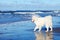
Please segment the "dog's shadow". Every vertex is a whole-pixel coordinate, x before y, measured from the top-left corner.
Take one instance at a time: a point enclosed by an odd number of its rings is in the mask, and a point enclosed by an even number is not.
[[[49,32],[43,33],[42,31],[40,32],[34,32],[35,34],[36,40],[53,40],[53,34],[52,33],[54,32]]]

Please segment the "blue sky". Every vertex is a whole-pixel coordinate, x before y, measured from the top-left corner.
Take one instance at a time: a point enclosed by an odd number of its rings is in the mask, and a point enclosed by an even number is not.
[[[60,10],[60,0],[0,0],[0,10]]]

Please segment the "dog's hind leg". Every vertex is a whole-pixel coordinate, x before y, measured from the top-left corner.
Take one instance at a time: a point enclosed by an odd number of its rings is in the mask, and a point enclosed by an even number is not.
[[[47,33],[49,29],[48,26],[46,31]]]
[[[52,26],[50,26],[50,31],[53,31]]]
[[[35,32],[38,28],[38,27],[37,25],[34,29]]]
[[[46,32],[50,31],[49,30],[49,26],[47,25],[46,25],[46,30],[47,28]]]

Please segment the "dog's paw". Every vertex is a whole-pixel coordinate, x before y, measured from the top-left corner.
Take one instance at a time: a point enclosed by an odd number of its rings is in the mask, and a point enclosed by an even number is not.
[[[54,30],[49,30],[52,32]]]
[[[38,30],[39,33],[41,30]]]
[[[35,32],[37,30],[32,30]]]
[[[44,31],[47,32],[49,31]]]

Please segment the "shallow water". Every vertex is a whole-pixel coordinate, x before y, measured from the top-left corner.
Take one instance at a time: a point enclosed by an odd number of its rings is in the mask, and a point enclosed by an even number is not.
[[[29,21],[30,20],[25,18],[26,20],[21,20],[24,19],[24,17],[23,17],[20,15],[17,16],[16,14],[15,16],[9,15],[9,17],[5,15],[4,16],[0,16],[0,18],[1,20],[0,21],[1,23],[0,23],[0,40],[60,40],[60,31],[59,30],[60,30],[60,23],[59,22],[60,22],[60,19],[59,19],[60,17],[55,17],[55,16],[53,17],[53,32],[47,32],[47,33],[45,32],[46,30],[45,28],[42,28],[42,31],[41,32],[35,32],[33,31],[35,24],[31,22],[31,20]],[[8,22],[11,22],[11,23],[8,23]],[[21,19],[21,17],[23,18]],[[5,23],[3,24],[3,23]],[[28,16],[27,16],[28,17]],[[27,20],[28,20],[28,21]],[[7,23],[6,23],[7,22]]]

